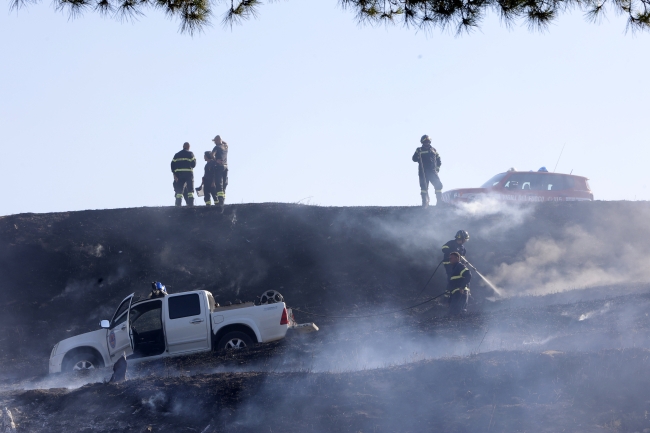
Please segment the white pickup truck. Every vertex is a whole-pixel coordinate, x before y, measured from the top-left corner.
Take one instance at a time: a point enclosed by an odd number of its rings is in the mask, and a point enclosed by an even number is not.
[[[215,302],[211,292],[199,290],[166,295],[162,298],[134,300],[134,293],[124,299],[115,312],[111,320],[100,321],[101,329],[72,337],[61,341],[54,346],[49,361],[49,372],[53,373],[92,369],[112,366],[125,351],[129,360],[147,360],[213,350],[236,349],[282,339],[291,327],[304,333],[319,330],[313,323],[296,324],[281,295],[273,291],[266,292],[261,298],[262,303],[247,302],[221,306]]]

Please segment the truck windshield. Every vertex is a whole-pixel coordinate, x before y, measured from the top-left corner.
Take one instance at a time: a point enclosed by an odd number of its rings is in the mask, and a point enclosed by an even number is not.
[[[481,188],[489,188],[495,186],[505,177],[507,173],[501,173],[494,176],[489,180],[482,185]]]

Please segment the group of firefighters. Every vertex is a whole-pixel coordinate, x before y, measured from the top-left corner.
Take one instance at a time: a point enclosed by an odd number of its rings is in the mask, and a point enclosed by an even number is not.
[[[442,264],[444,265],[447,277],[447,288],[445,295],[449,301],[450,313],[455,315],[465,313],[470,294],[469,286],[471,281],[472,276],[470,271],[466,265],[466,250],[464,245],[469,239],[469,233],[464,230],[459,230],[456,234],[454,239],[450,240],[442,246],[443,259]]]
[[[218,135],[212,140],[215,144],[213,150],[203,153],[206,164],[201,186],[196,189],[197,193],[202,190],[206,206],[211,206],[214,199],[214,205],[219,205],[222,212],[225,199],[225,192],[228,182],[228,171],[227,162],[228,144]],[[430,202],[428,190],[430,183],[435,187],[436,205],[442,205],[442,184],[438,175],[441,164],[441,159],[436,149],[431,146],[431,139],[427,134],[420,138],[421,147],[417,148],[412,158],[419,166],[418,173],[423,207],[428,207]],[[193,170],[196,165],[196,158],[190,150],[190,144],[185,142],[182,150],[175,154],[170,166],[174,177],[175,206],[181,206],[184,198],[187,206],[194,206],[194,183]]]
[[[451,314],[458,314],[466,310],[466,306],[469,298],[469,284],[471,280],[471,273],[465,264],[466,249],[464,245],[469,239],[469,233],[464,230],[459,230],[454,239],[442,246],[443,262],[447,275],[447,290],[445,294],[449,300]],[[201,186],[195,189],[200,196],[203,192],[204,201],[207,206],[218,205],[223,213],[226,188],[228,184],[228,169],[227,162],[228,144],[218,135],[212,140],[215,145],[212,151],[204,152],[205,167]],[[427,134],[420,138],[421,147],[417,148],[412,158],[419,166],[418,173],[423,207],[428,207],[430,201],[428,192],[429,182],[435,187],[436,205],[442,205],[442,184],[438,175],[441,164],[441,159],[436,149],[431,146],[431,139]],[[182,150],[175,154],[171,164],[171,168],[174,178],[175,206],[181,206],[184,198],[187,206],[194,206],[194,183],[193,170],[196,165],[196,158],[190,150],[190,144],[185,142]]]
[[[218,205],[222,213],[225,200],[225,193],[228,182],[228,168],[227,164],[228,144],[218,135],[213,139],[214,147],[211,151],[204,151],[205,167],[201,185],[196,190],[198,196],[203,195],[206,206]],[[187,206],[194,206],[194,181],[193,170],[196,165],[196,158],[190,150],[190,144],[185,142],[182,150],[175,154],[171,163],[171,169],[174,179],[173,186],[175,194],[175,206],[181,206],[184,198]]]

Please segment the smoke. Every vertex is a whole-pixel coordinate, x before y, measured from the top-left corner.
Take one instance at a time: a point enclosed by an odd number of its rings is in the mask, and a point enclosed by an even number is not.
[[[569,290],[609,285],[629,285],[650,280],[650,269],[639,264],[645,262],[650,256],[647,251],[640,251],[633,246],[630,239],[612,237],[606,230],[588,231],[580,225],[573,224],[563,229],[562,234],[559,238],[535,237],[529,240],[514,262],[501,264],[487,276],[494,284],[505,289],[507,295],[541,295]]]
[[[168,401],[167,397],[165,393],[159,391],[153,395],[147,398],[142,398],[142,406],[148,408],[151,412],[156,412],[160,411],[167,405]]]
[[[276,345],[263,345],[238,355],[203,355],[194,360],[168,359],[164,370],[154,366],[142,372],[130,364],[127,384],[92,388],[81,385],[101,382],[111,374],[106,369],[84,376],[56,375],[38,379],[6,381],[15,389],[69,388],[88,398],[125,400],[123,411],[112,410],[111,416],[141,412],[128,422],[166,415],[163,425],[180,416],[191,418],[205,409],[190,398],[180,399],[177,389],[184,384],[193,389],[190,394],[203,401],[220,379],[231,388],[214,398],[209,420],[186,425],[194,431],[387,431],[534,431],[546,414],[535,408],[548,407],[550,411],[571,407],[571,423],[587,426],[618,425],[619,431],[644,431],[609,419],[583,417],[580,402],[586,396],[622,395],[643,403],[649,399],[625,387],[636,370],[626,373],[631,364],[642,374],[647,353],[633,358],[633,364],[604,360],[593,354],[606,349],[650,348],[649,294],[630,295],[630,284],[647,283],[649,275],[643,265],[650,252],[646,213],[595,211],[585,207],[522,206],[489,201],[462,205],[457,209],[350,209],[308,208],[261,211],[242,207],[236,224],[198,209],[175,217],[194,237],[182,237],[168,227],[136,227],[144,233],[121,233],[120,250],[130,253],[113,256],[107,246],[96,259],[113,260],[110,270],[132,261],[130,278],[118,277],[110,297],[99,284],[91,271],[77,273],[77,267],[66,268],[67,285],[57,299],[95,305],[74,317],[64,309],[47,325],[61,333],[91,316],[110,314],[118,304],[107,301],[128,294],[131,287],[158,278],[182,291],[202,286],[222,297],[257,294],[268,288],[280,289],[290,305],[328,315],[351,315],[386,311],[409,306],[441,257],[440,247],[459,229],[470,230],[469,259],[511,298],[481,305],[481,288],[471,288],[477,299],[464,318],[447,318],[445,307],[431,304],[408,312],[359,320],[315,319],[322,331],[305,335],[292,335]],[[26,334],[45,348],[33,365],[47,365],[48,346],[32,332]],[[61,412],[37,419],[55,424],[74,403],[60,404]],[[549,431],[583,431],[548,421],[543,427]],[[433,281],[429,290],[436,295],[445,281]],[[77,416],[86,418],[87,407],[81,404]],[[239,386],[248,388],[240,394],[228,393]],[[611,291],[590,288],[610,284]],[[245,373],[224,377],[220,373]],[[610,404],[603,413],[618,407]],[[518,294],[547,295],[525,297]],[[137,399],[127,399],[130,391]]]
[[[112,369],[94,369],[78,373],[74,373],[50,375],[34,378],[17,378],[0,386],[0,392],[20,390],[64,389],[73,390],[89,384],[108,382],[112,374]]]
[[[603,314],[609,311],[611,303],[607,302],[602,309],[598,310],[589,311],[589,312],[582,314],[580,316],[578,320],[581,321],[586,320],[595,316]]]
[[[506,232],[520,227],[535,212],[536,204],[532,203],[521,203],[504,201],[498,200],[491,196],[486,196],[470,202],[461,202],[456,204],[454,208],[454,214],[456,218],[469,219],[474,221],[491,217],[491,224],[483,225],[478,228],[478,235],[485,237],[502,235]]]

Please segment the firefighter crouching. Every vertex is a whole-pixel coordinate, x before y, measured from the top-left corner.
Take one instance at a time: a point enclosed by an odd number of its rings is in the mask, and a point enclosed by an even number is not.
[[[469,235],[467,231],[463,230],[459,230],[456,234],[454,239],[449,241],[442,246],[443,258],[443,262],[448,280],[452,270],[452,266],[449,259],[451,252],[458,252],[462,258],[466,256],[466,250],[464,245],[469,239]]]
[[[196,159],[193,153],[189,151],[190,147],[190,143],[184,142],[182,150],[175,154],[171,164],[171,170],[174,177],[174,181],[173,185],[175,193],[175,206],[181,206],[184,197],[187,206],[193,206],[194,202],[194,188],[193,169],[196,165]]]
[[[439,178],[438,174],[441,163],[441,159],[435,148],[431,147],[431,141],[428,135],[423,135],[420,141],[422,146],[417,148],[412,158],[413,161],[418,163],[419,167],[419,181],[421,189],[422,202],[422,206],[426,208],[429,204],[429,199],[428,188],[430,183],[435,187],[436,205],[442,205],[442,190],[443,186]]]
[[[465,265],[460,262],[460,254],[457,252],[452,252],[449,257],[450,263],[452,267],[452,271],[449,277],[447,291],[449,295],[450,310],[450,314],[454,315],[458,315],[466,312],[467,305],[470,291],[469,287],[471,279],[471,272]]]

